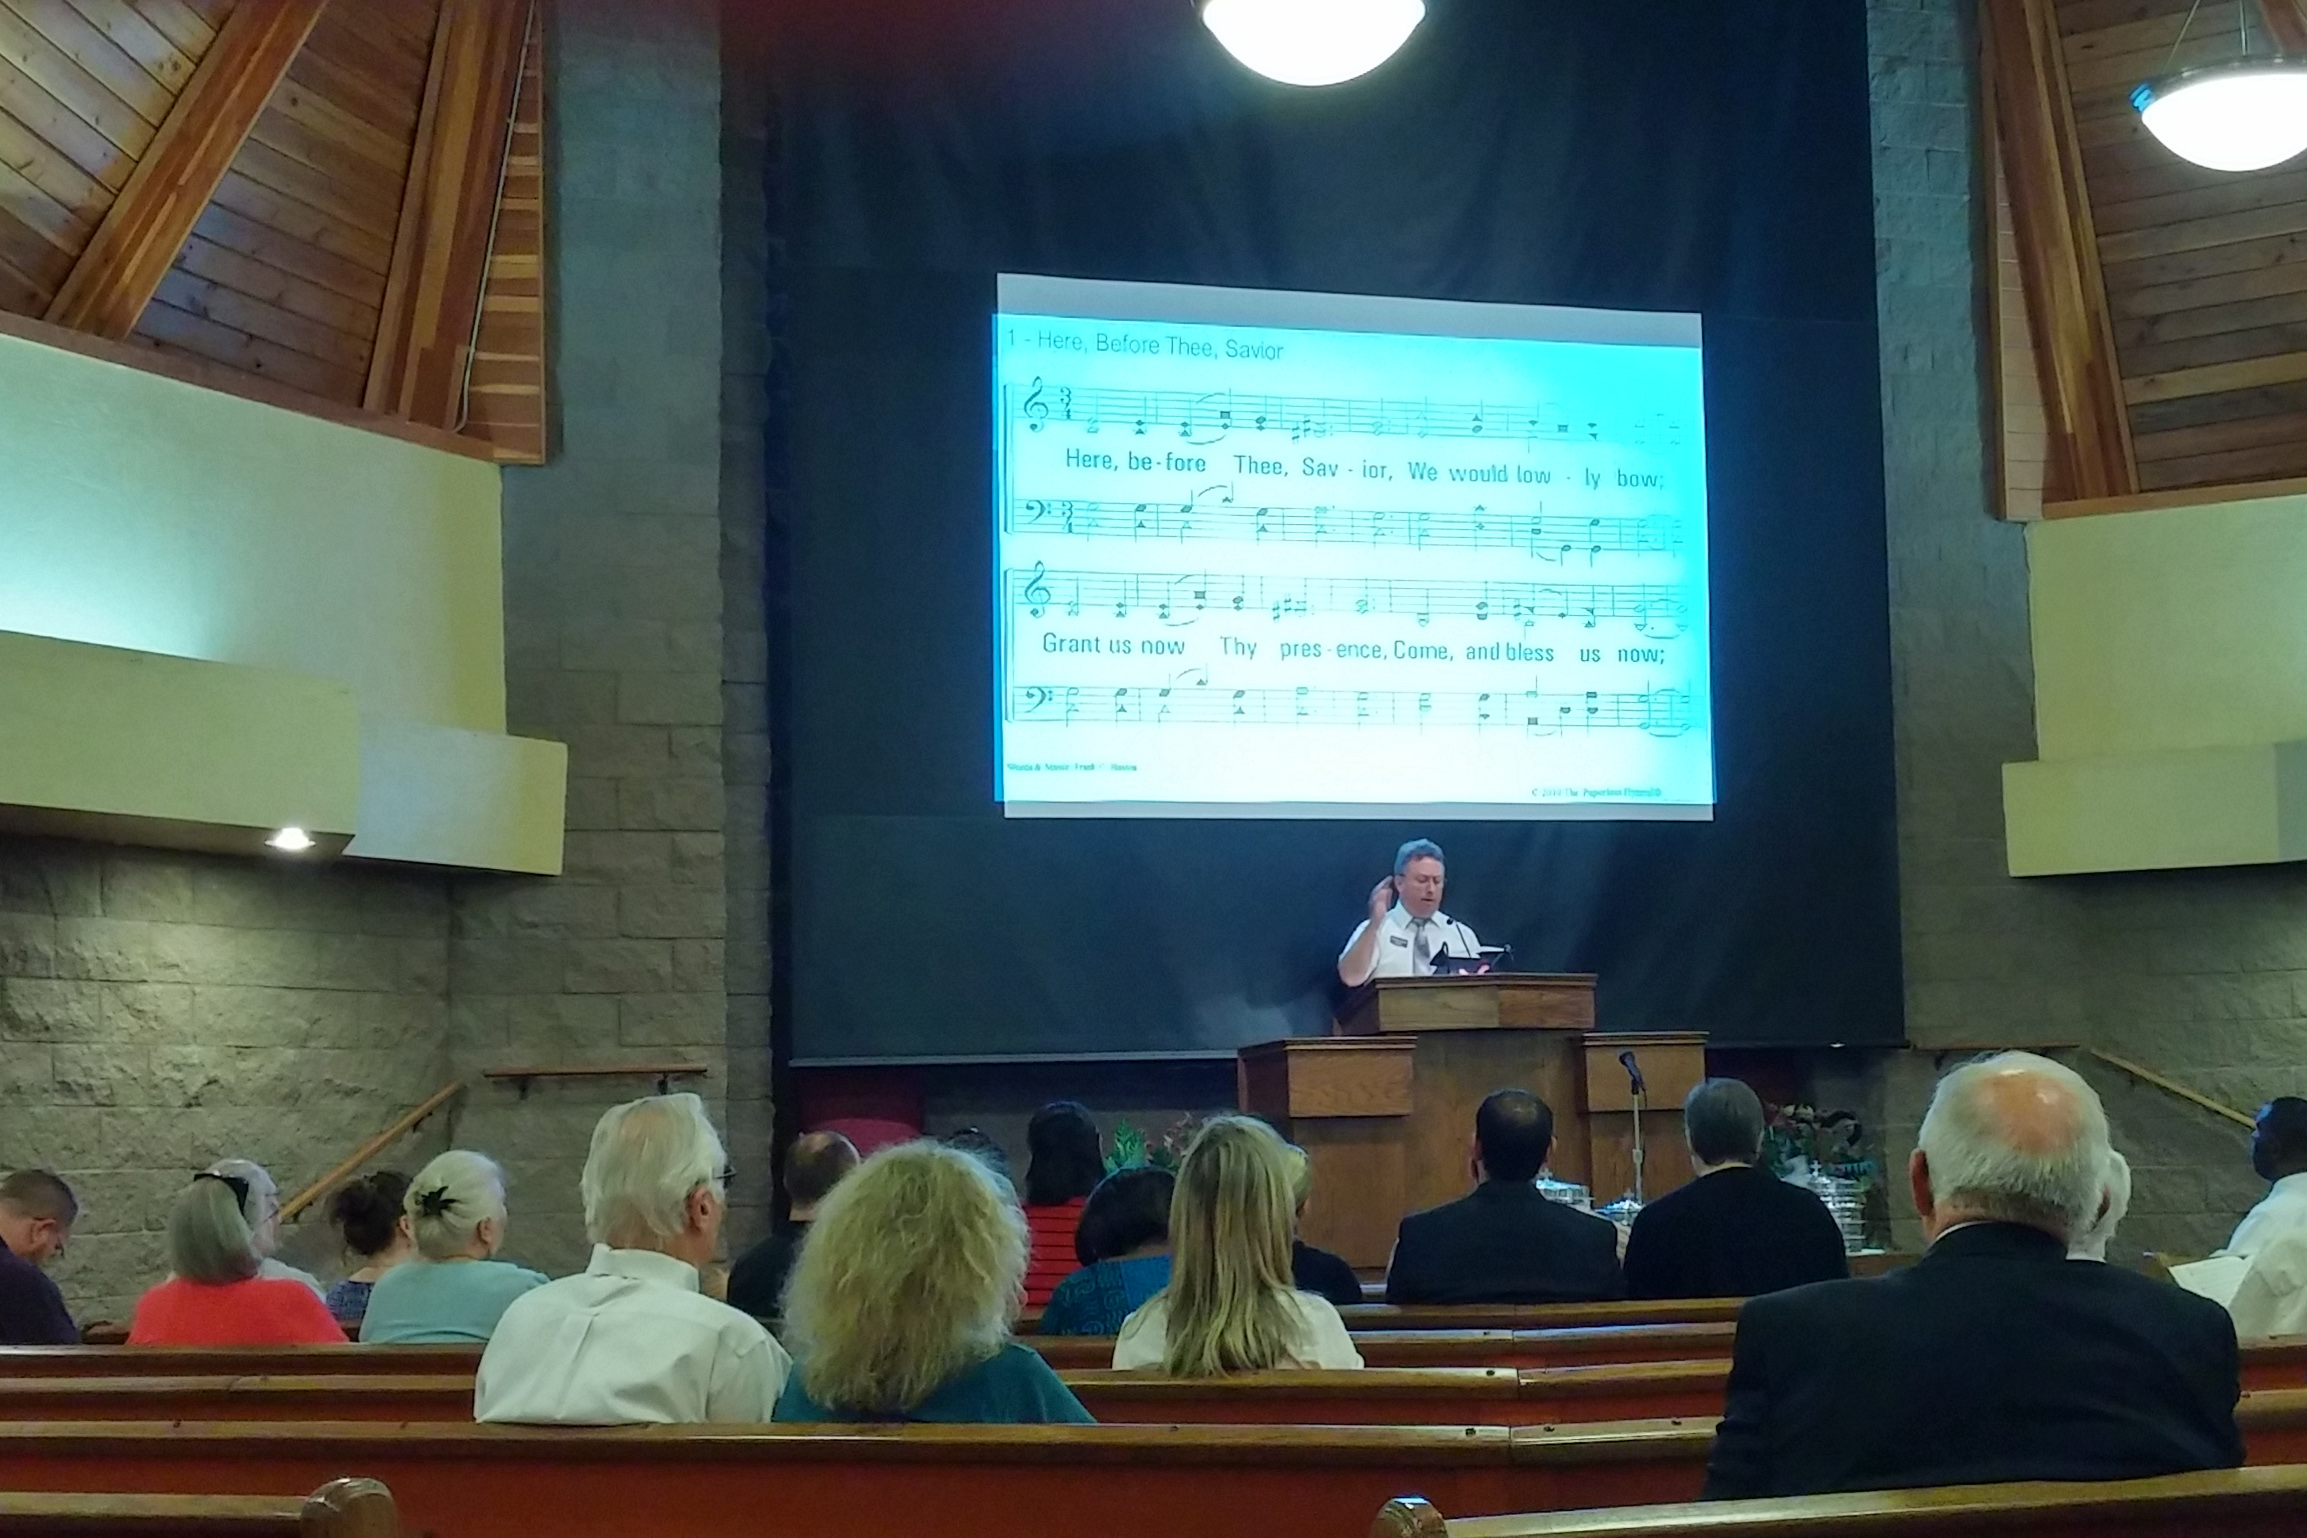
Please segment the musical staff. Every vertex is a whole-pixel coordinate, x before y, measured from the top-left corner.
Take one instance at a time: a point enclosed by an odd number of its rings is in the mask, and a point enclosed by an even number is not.
[[[1213,444],[1238,431],[1280,435],[1294,441],[1352,435],[1411,439],[1469,439],[1531,443],[1617,443],[1674,447],[1683,443],[1684,424],[1662,412],[1609,423],[1547,403],[1447,402],[1175,390],[1138,391],[1066,385],[1035,376],[1027,387],[1007,390],[1009,419],[1032,433],[1068,426],[1093,435],[1107,428],[1132,436],[1169,435],[1193,444]]]
[[[1209,685],[1206,670],[1192,670],[1167,684],[1125,687],[1018,685],[1008,690],[1007,717],[1017,723],[1151,725],[1170,723],[1212,725],[1513,729],[1538,738],[1593,731],[1639,731],[1655,737],[1676,737],[1692,729],[1695,719],[1688,692],[1672,688],[1628,692],[1346,690],[1311,687],[1228,688]]]
[[[1663,553],[1678,550],[1683,542],[1679,521],[1670,515],[1602,516],[1493,512],[1480,503],[1464,511],[1238,504],[1229,489],[1221,496],[1184,503],[1025,498],[1010,501],[1005,525],[1012,534],[1042,533],[1137,540],[1208,540],[1445,548],[1516,549],[1543,561],[1563,563],[1582,557],[1591,565],[1606,553]]]
[[[1688,620],[1688,605],[1680,587],[1657,583],[1593,584],[1369,578],[1320,578],[1214,573],[1179,574],[1052,570],[1040,563],[1005,574],[1010,605],[1033,619],[1090,614],[1116,618],[1147,617],[1172,628],[1191,625],[1206,617],[1264,616],[1277,622],[1301,615],[1406,616],[1424,629],[1438,616],[1517,625],[1527,632],[1541,620],[1571,621],[1591,630],[1604,621],[1630,620],[1644,636],[1668,639],[1682,635]]]

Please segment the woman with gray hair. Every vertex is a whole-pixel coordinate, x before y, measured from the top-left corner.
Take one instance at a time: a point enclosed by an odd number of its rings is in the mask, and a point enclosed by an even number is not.
[[[410,1184],[404,1202],[419,1257],[382,1275],[373,1288],[359,1338],[365,1343],[394,1344],[486,1343],[502,1315],[515,1299],[548,1281],[544,1274],[492,1258],[503,1242],[507,1214],[502,1172],[488,1157],[468,1150],[450,1150],[430,1161]]]
[[[1026,1220],[1004,1184],[973,1156],[928,1140],[884,1149],[865,1161],[822,1202],[787,1285],[785,1323],[797,1364],[776,1409],[779,1421],[891,1421],[966,1423],[1088,1423],[1093,1419],[1037,1353],[1012,1341],[1010,1329],[1023,1297],[1029,1244]]]
[[[262,1276],[257,1234],[246,1216],[253,1190],[242,1177],[209,1171],[199,1175],[173,1200],[166,1227],[172,1276],[146,1293],[136,1308],[128,1343],[132,1345],[190,1345],[249,1346],[344,1343],[345,1338],[317,1291],[300,1281]]]

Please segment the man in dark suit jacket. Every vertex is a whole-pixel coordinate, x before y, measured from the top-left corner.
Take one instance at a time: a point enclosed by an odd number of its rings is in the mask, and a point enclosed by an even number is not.
[[[837,1131],[815,1131],[799,1136],[787,1152],[783,1183],[790,1203],[788,1225],[771,1233],[734,1262],[725,1298],[730,1306],[761,1319],[780,1316],[784,1286],[818,1205],[837,1183],[859,1164],[861,1158],[851,1141]]]
[[[1762,1104],[1751,1088],[1736,1079],[1703,1080],[1684,1100],[1684,1130],[1698,1178],[1646,1205],[1633,1223],[1624,1261],[1628,1297],[1638,1299],[1748,1297],[1849,1274],[1841,1230],[1817,1194],[1758,1169],[1766,1127]]]
[[[1553,1114],[1543,1101],[1522,1090],[1500,1090],[1487,1097],[1477,1113],[1472,1168],[1477,1185],[1468,1197],[1403,1219],[1387,1277],[1386,1301],[1397,1304],[1540,1303],[1610,1299],[1622,1296],[1615,1227],[1606,1221],[1544,1198],[1534,1185],[1553,1143]]]
[[[2240,1465],[2244,1453],[2233,1415],[2239,1392],[2237,1342],[2226,1312],[2215,1303],[2116,1266],[2066,1259],[2067,1239],[2103,1202],[2107,1123],[2095,1092],[2069,1069],[2028,1053],[2009,1053],[1958,1068],[1939,1084],[1908,1173],[1930,1248],[1914,1267],[1877,1279],[1828,1282],[1753,1299],[1741,1311],[1727,1401],[1705,1484],[1709,1499],[2020,1480],[2113,1480]]]

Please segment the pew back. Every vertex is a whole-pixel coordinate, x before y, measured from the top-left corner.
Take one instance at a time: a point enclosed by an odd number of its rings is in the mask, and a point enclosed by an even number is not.
[[[392,1499],[384,1487],[372,1480],[336,1479],[306,1497],[121,1494],[0,1493],[0,1530],[16,1538],[398,1538],[400,1529]]]
[[[1503,1511],[1533,1507],[1540,1485],[1520,1481],[1505,1428],[1045,1427],[946,1426],[590,1429],[325,1423],[0,1423],[0,1464],[18,1489],[272,1494],[309,1488],[341,1468],[360,1468],[390,1486],[407,1527],[443,1538],[499,1538],[508,1533],[552,1534],[552,1538],[726,1538],[732,1530],[760,1528],[786,1538],[921,1538],[929,1512],[939,1538],[1060,1538],[1091,1531],[1103,1538],[1332,1538],[1361,1531],[1390,1494],[1414,1489],[1449,1509]]]
[[[2222,1538],[2284,1538],[2307,1529],[2307,1467],[2283,1466],[2180,1475],[2148,1480],[2084,1484],[2034,1482],[1682,1505],[1659,1505],[1445,1521],[1429,1503],[1415,1498],[1388,1503],[1372,1528],[1372,1538],[1692,1538],[1790,1538],[1931,1538],[1950,1533],[2002,1533],[2034,1538],[2191,1538],[2214,1532]]]

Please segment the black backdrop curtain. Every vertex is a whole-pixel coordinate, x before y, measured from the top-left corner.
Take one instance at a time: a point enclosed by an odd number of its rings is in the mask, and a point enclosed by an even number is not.
[[[1896,1042],[1901,1015],[1864,9],[1841,0],[1440,1],[1400,56],[1360,82],[1312,92],[1261,81],[1225,57],[1184,0],[926,6],[847,0],[787,7],[776,47],[781,155],[773,173],[788,479],[775,598],[788,616],[774,694],[781,999],[798,1062],[1201,1052],[1327,1027],[1334,956],[1398,841],[1428,833],[1450,852],[1450,908],[1534,968],[1598,971],[1607,1028],[1705,1030],[1736,1043]],[[1711,824],[1005,820],[992,800],[990,323],[1001,272],[1702,312],[1705,327],[1718,810]]]

